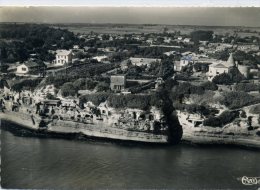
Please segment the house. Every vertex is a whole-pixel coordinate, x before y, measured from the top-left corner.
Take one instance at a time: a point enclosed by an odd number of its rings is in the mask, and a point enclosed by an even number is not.
[[[165,52],[164,55],[170,56],[171,55],[175,55],[176,53],[176,51],[168,51],[170,52]]]
[[[72,62],[72,52],[69,50],[57,50],[56,53],[57,53],[56,55],[56,59],[55,66],[62,66],[67,63]]]
[[[79,49],[79,45],[73,45],[73,49]]]
[[[183,67],[184,67],[190,64],[194,63],[192,56],[188,55],[189,56],[183,56],[180,61],[176,61],[174,65],[174,70],[177,71],[181,71]]]
[[[232,53],[231,53],[227,61],[219,61],[215,62],[210,65],[209,64],[208,80],[212,81],[213,78],[218,75],[224,73],[228,73],[230,69],[231,68],[235,66],[235,64]]]
[[[40,67],[44,67],[45,66],[40,66],[39,64],[35,62],[29,61],[17,66],[16,69],[16,75],[20,76],[29,75],[29,73],[32,74],[39,74],[42,70],[41,71]]]
[[[150,67],[151,63],[161,63],[161,59],[151,58],[138,58],[132,57],[129,59],[133,65],[137,66],[141,66],[145,65],[149,67]]]
[[[98,62],[107,61],[108,60],[108,56],[104,55],[100,55],[102,56],[97,56],[91,58],[98,61]]]
[[[184,38],[183,42],[186,43],[187,43],[191,42],[191,38]]]
[[[124,75],[111,75],[110,82],[110,86],[111,90],[117,91],[121,91],[121,90],[125,89],[126,83],[126,76]]]

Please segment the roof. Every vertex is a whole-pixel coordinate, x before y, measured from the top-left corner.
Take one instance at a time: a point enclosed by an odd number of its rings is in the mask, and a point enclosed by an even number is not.
[[[124,75],[112,75],[110,79],[111,81],[111,83],[122,84],[124,84],[126,79],[126,76]]]
[[[132,64],[136,65],[134,64],[144,64],[142,65],[146,64],[149,64],[153,62],[159,62],[160,64],[161,60],[162,59],[152,58],[142,58],[130,57],[130,62],[131,60]]]
[[[193,60],[192,56],[184,56],[180,59],[183,60],[192,61]]]
[[[61,55],[66,56],[72,53],[71,52],[70,50],[58,50],[56,51],[57,55]]]
[[[24,64],[28,67],[38,67],[39,65],[39,64],[35,62],[30,61],[25,63]]]
[[[227,67],[225,63],[227,62],[223,61],[218,61],[216,62],[215,62],[208,66],[211,66],[209,67],[220,68],[229,68],[228,65]]]
[[[234,58],[233,59],[233,54],[231,53],[225,65],[228,67],[231,67],[235,65]]]

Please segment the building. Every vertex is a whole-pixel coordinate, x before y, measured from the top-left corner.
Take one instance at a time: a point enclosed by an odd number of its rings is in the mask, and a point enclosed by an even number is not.
[[[97,56],[91,58],[98,61],[98,62],[107,61],[108,60],[108,56],[104,55],[100,55],[102,56]]]
[[[153,63],[161,63],[161,59],[149,58],[138,58],[132,57],[129,59],[133,65],[137,66],[141,66],[145,65],[149,67],[151,67],[149,66]]]
[[[34,74],[36,75],[40,73],[41,72],[43,71],[41,70],[43,66],[41,66],[35,62],[29,61],[17,66],[16,69],[16,75],[21,76],[25,75]]]
[[[174,66],[174,70],[177,71],[181,71],[183,67],[188,66],[186,65],[193,64],[194,62],[194,61],[192,57],[193,56],[187,55],[189,56],[183,56],[180,61],[175,61]]]
[[[72,62],[72,52],[69,50],[57,50],[56,53],[57,53],[56,56],[56,60],[55,65],[58,66],[62,66],[67,63]]]
[[[259,46],[258,45],[250,44],[241,44],[237,45],[237,50],[246,52],[246,53],[250,51],[259,51]]]
[[[110,79],[110,86],[111,90],[117,91],[121,91],[121,90],[125,89],[126,83],[126,76],[124,75],[112,75]]]
[[[231,68],[235,66],[235,64],[232,53],[231,53],[227,61],[219,61],[215,62],[210,65],[209,64],[208,80],[212,81],[213,78],[218,75],[224,73],[228,73],[230,69]]]

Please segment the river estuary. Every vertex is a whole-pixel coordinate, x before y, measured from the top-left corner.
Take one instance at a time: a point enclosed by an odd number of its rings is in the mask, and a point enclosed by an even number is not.
[[[260,176],[260,169],[259,165],[260,159],[260,152],[256,150],[251,150],[237,147],[213,146],[199,146],[183,144],[175,146],[163,146],[131,145],[110,143],[48,138],[26,137],[15,136],[12,132],[1,130],[1,186],[4,188],[10,188],[14,189],[21,188],[58,188],[67,189],[108,188],[118,189],[127,188],[173,188],[178,189],[197,188],[248,189],[257,189],[260,185],[246,186],[241,183],[241,176]]]

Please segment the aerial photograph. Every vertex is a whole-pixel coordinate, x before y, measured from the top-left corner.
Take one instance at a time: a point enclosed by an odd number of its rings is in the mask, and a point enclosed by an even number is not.
[[[48,0],[48,5],[16,6],[18,2],[7,4],[7,0],[0,2],[0,159],[0,189],[168,189],[245,189],[260,190],[260,7],[189,7],[187,3],[180,7],[168,6],[167,1],[163,0],[164,6],[121,6],[115,6],[121,1],[111,0],[111,6],[101,6],[102,0],[98,0],[94,6],[75,6],[73,1],[65,1],[68,6],[55,6]]]

